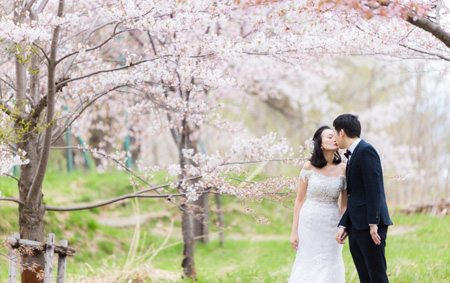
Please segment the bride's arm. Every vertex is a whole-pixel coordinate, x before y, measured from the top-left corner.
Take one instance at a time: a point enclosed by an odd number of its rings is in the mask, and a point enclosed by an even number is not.
[[[294,249],[297,250],[298,244],[298,224],[299,214],[305,200],[308,181],[307,177],[303,176],[299,177],[297,196],[295,200],[294,211],[292,228],[291,237],[291,244]],[[306,165],[302,168],[305,169]]]

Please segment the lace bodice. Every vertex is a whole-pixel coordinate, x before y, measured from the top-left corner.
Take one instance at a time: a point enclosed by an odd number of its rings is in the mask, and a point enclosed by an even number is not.
[[[312,200],[317,202],[332,203],[337,203],[338,198],[341,191],[346,188],[345,178],[346,177],[342,175],[334,177],[330,177],[316,172],[312,170],[301,170],[300,176],[305,183],[307,177],[308,179],[308,183],[306,195],[306,200]]]

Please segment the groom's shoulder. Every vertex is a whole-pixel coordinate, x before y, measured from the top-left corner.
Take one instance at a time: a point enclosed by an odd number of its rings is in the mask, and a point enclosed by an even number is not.
[[[360,144],[360,148],[362,152],[367,152],[376,153],[377,156],[378,154],[378,152],[373,145],[363,140],[361,140]]]
[[[359,143],[358,146],[359,147],[362,149],[366,149],[368,148],[375,149],[373,145],[362,139]]]

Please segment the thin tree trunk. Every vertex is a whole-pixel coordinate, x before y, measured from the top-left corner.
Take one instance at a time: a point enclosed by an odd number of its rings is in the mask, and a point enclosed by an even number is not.
[[[194,222],[194,236],[198,242],[208,243],[209,225],[209,194],[202,194],[199,198],[194,204],[195,207],[194,212],[195,217]]]
[[[194,236],[197,242],[201,242],[207,244],[209,240],[209,194],[202,194],[198,200],[194,202]],[[200,148],[205,155],[206,151],[202,145],[199,138],[194,141],[188,136],[189,143],[189,147],[196,149]]]
[[[184,199],[181,205],[182,221],[183,251],[183,258],[181,266],[183,267],[184,275],[193,280],[196,280],[196,273],[194,257],[194,249],[195,245],[194,230],[193,222],[194,222],[192,209],[190,205],[186,202],[188,200]],[[190,160],[186,159],[183,154],[183,149],[189,148],[189,129],[187,128],[186,121],[183,121],[183,125],[184,131],[179,138],[178,148],[179,150],[179,159],[181,168],[190,163]],[[185,189],[181,185],[177,188],[181,192],[185,192]]]
[[[181,204],[182,212],[182,224],[183,246],[183,258],[181,266],[183,267],[184,275],[193,280],[196,280],[196,273],[194,257],[194,250],[195,244],[193,230],[193,216],[190,207],[186,204]]]
[[[221,199],[221,195],[219,194],[217,194],[215,195],[218,213],[219,234],[219,238],[220,246],[222,247],[224,243],[224,230],[223,213]]]

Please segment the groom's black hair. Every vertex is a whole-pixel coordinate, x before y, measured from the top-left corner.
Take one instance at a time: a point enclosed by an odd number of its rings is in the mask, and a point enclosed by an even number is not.
[[[322,143],[322,132],[327,129],[332,129],[328,126],[321,126],[315,133],[313,137],[314,147],[310,160],[311,165],[318,168],[322,168],[327,165],[327,161],[324,157],[322,147],[321,149]],[[333,164],[337,164],[341,163],[341,156],[336,152],[335,151],[333,162]]]
[[[361,125],[358,119],[358,116],[351,114],[342,114],[337,117],[333,122],[333,126],[338,134],[342,128],[343,131],[344,129],[344,131],[349,138],[359,138],[361,133]]]

